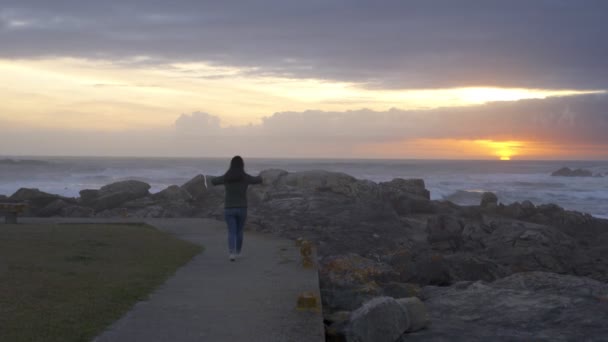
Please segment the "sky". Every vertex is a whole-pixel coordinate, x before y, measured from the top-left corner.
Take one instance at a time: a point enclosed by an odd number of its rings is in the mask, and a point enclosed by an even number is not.
[[[153,156],[223,157],[238,154],[252,157],[478,159],[608,159],[608,43],[608,1],[529,0],[319,1],[200,1],[113,0],[99,1],[0,0],[0,155]]]

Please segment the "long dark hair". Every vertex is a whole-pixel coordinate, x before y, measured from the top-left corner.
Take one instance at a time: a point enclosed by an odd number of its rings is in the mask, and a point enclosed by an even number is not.
[[[244,163],[243,158],[239,156],[234,156],[230,163],[230,167],[224,175],[224,181],[227,183],[238,182],[245,178],[246,175],[244,167]]]

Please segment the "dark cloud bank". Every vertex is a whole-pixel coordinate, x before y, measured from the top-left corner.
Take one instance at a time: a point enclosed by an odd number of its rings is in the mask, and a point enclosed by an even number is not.
[[[3,0],[0,5],[0,57],[33,58],[45,56],[68,56],[117,60],[144,55],[154,58],[149,63],[180,61],[209,61],[217,64],[256,68],[255,73],[362,82],[372,88],[427,88],[489,85],[510,87],[608,89],[608,45],[605,38],[608,28],[608,2],[601,0],[511,0],[337,1],[316,0],[308,1],[269,0],[265,1],[163,1],[135,0],[110,1],[42,0]]]

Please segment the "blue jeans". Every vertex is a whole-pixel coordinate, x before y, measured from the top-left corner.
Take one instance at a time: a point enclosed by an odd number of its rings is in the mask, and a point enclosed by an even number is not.
[[[245,222],[247,215],[247,210],[246,206],[241,208],[225,208],[225,219],[227,223],[228,229],[228,245],[229,253],[234,254],[240,254],[243,241],[243,231]]]

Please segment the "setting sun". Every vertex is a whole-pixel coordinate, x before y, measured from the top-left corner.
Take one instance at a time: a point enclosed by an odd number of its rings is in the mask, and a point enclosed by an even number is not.
[[[491,151],[501,160],[511,160],[513,156],[520,154],[520,151],[524,146],[522,142],[516,141],[504,141],[482,140],[475,140],[476,143],[488,148]]]

